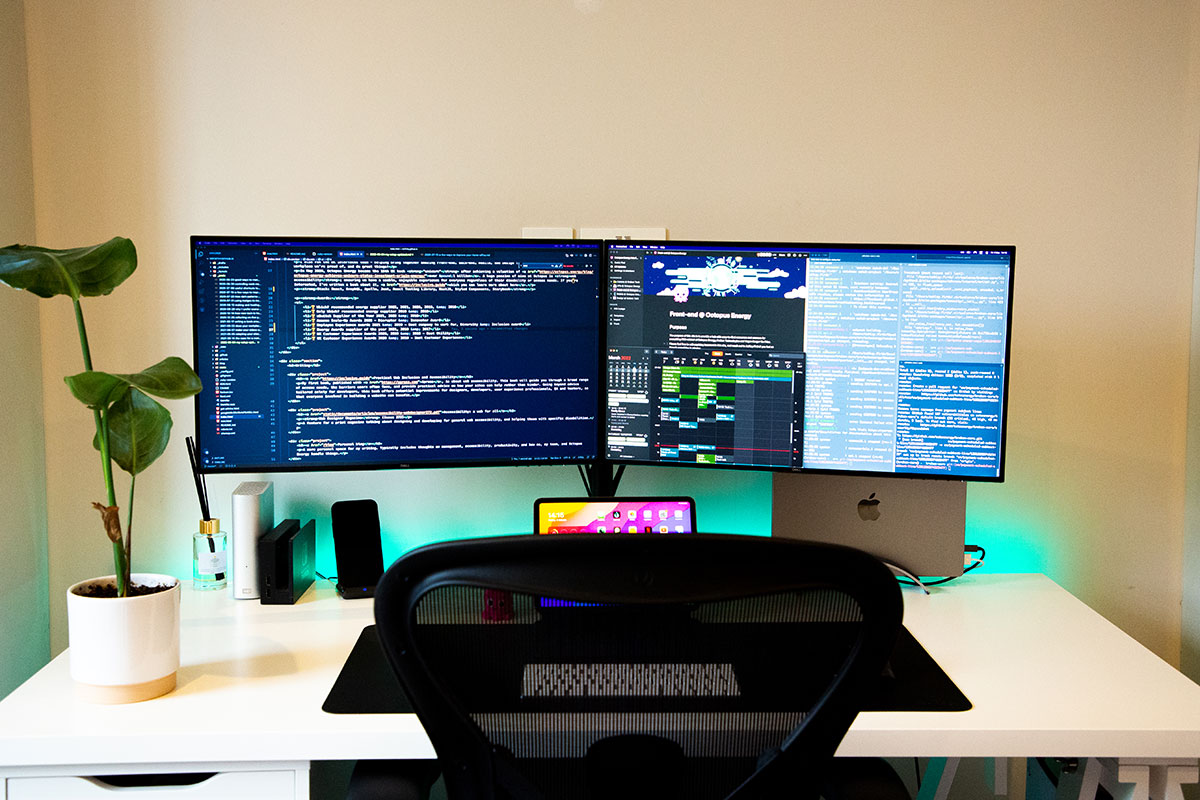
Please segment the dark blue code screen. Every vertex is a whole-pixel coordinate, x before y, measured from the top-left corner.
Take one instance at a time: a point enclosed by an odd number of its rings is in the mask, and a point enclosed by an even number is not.
[[[206,388],[197,396],[197,442],[202,470],[252,471],[521,463],[570,463],[595,459],[598,449],[600,244],[595,242],[535,240],[399,240],[243,239],[192,236],[196,368]]]

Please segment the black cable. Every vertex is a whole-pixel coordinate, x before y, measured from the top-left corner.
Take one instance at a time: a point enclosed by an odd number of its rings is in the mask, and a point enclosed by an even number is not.
[[[974,545],[968,545],[964,547],[964,553],[979,553],[979,557],[972,563],[964,568],[962,573],[957,576],[950,576],[936,580],[922,581],[922,585],[926,587],[941,585],[950,582],[959,578],[982,565],[986,556],[986,551],[982,546]],[[899,580],[902,584],[912,586],[919,585],[910,580],[900,577]]]

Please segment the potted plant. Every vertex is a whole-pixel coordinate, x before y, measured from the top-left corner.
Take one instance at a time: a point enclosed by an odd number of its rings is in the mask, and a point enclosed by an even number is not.
[[[78,583],[68,589],[68,620],[72,676],[88,698],[102,702],[131,702],[163,694],[174,687],[179,658],[179,580],[170,576],[131,572],[134,495],[137,475],[157,459],[167,447],[172,423],[170,412],[153,398],[180,399],[195,395],[202,388],[198,376],[184,360],[173,356],[135,374],[106,373],[93,368],[80,298],[109,294],[135,271],[137,262],[135,246],[129,239],[118,237],[97,246],[60,250],[18,245],[0,249],[0,282],[42,297],[67,296],[72,300],[85,371],[64,378],[71,392],[92,411],[95,427],[92,445],[98,451],[106,495],[103,502],[93,502],[113,551],[114,575]],[[114,464],[129,474],[129,490],[123,523],[114,480]]]

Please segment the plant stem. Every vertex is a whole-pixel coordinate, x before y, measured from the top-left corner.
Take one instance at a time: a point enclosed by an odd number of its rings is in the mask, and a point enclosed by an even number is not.
[[[103,475],[106,489],[107,505],[116,506],[115,489],[109,447],[108,429],[106,416],[100,409],[93,409],[94,419],[101,458]],[[118,596],[125,597],[128,592],[128,580],[129,568],[128,549],[121,541],[113,542],[114,550],[114,570],[117,584]],[[93,370],[90,349],[80,299],[72,296],[76,322],[85,368],[89,371]]]
[[[130,479],[129,498],[127,512],[127,520],[125,534],[125,538],[124,553],[125,557],[124,568],[125,577],[124,578],[126,585],[131,584],[131,569],[132,559],[131,555],[132,541],[132,520],[134,504],[134,493],[136,481],[136,473],[131,473]]]
[[[80,341],[83,357],[85,369],[89,371],[93,369],[87,333],[82,312],[81,303],[78,298],[72,298],[74,307],[77,329]]]
[[[93,409],[107,495],[107,504],[111,506],[116,504],[116,500],[111,461],[109,454],[107,425],[102,411],[98,409]],[[93,370],[90,348],[82,311],[81,303],[78,298],[73,298],[76,322],[84,363],[85,370]]]
[[[117,586],[118,597],[125,597],[128,593],[128,580],[126,576],[129,572],[129,564],[125,554],[125,550],[122,542],[113,542],[114,573]]]

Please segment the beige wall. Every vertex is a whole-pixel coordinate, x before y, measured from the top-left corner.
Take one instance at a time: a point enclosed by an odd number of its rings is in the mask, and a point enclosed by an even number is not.
[[[775,0],[756,3],[589,0],[315,3],[27,0],[38,242],[62,247],[128,234],[139,244],[142,268],[117,294],[87,306],[97,363],[125,372],[191,349],[186,237],[193,233],[516,235],[523,225],[663,225],[677,238],[709,238],[1013,243],[1018,247],[1007,483],[970,488],[971,535],[985,545],[995,568],[1043,570],[1172,662],[1179,660],[1189,322],[1196,209],[1198,109],[1188,63],[1196,48],[1188,27],[1196,0],[1144,0],[1089,4],[918,1],[901,4]],[[376,496],[408,544],[438,525],[462,533],[488,524],[527,525],[527,505],[538,493],[579,490],[570,470],[290,476],[277,482],[288,507],[318,514],[343,496]],[[86,447],[89,419],[61,389],[60,376],[79,367],[67,307],[43,309],[52,589],[104,568],[108,556],[79,487],[99,484]],[[179,435],[191,431],[190,406],[176,404],[177,435],[166,457],[138,485],[141,565],[184,573],[196,514]],[[740,503],[769,503],[769,479],[760,475],[633,472],[629,485],[695,493],[717,529],[737,529]],[[447,508],[451,487],[486,497],[486,516]],[[64,645],[61,608],[53,607],[55,648]],[[236,478],[212,482],[211,496],[225,499]]]
[[[1189,377],[1188,444],[1186,478],[1186,518],[1183,585],[1181,669],[1194,680],[1200,681],[1200,197],[1198,197],[1194,247],[1195,267],[1193,281],[1191,352]],[[1200,108],[1200,2],[1192,2],[1191,7],[1191,90],[1192,104]]]
[[[37,298],[0,288],[0,431],[0,557],[5,572],[0,589],[0,643],[0,698],[48,661],[50,647],[47,584],[47,543],[44,442],[42,420],[41,361]],[[0,0],[0,108],[5,110],[0,116],[0,245],[34,239],[34,203],[23,6],[21,0]]]
[[[1191,363],[1189,376],[1188,438],[1185,548],[1184,552],[1182,614],[1181,669],[1194,680],[1200,681],[1200,314],[1195,313],[1200,307],[1200,208],[1197,209],[1196,272],[1194,280]]]

